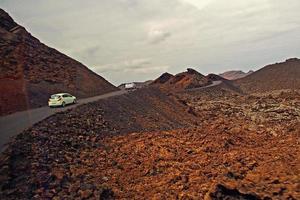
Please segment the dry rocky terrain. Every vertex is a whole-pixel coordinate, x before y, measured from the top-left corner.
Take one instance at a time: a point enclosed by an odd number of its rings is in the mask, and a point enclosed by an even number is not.
[[[220,118],[231,119],[229,118],[238,119],[243,119],[245,123],[252,127],[255,130],[260,127],[275,135],[288,132],[293,130],[294,124],[300,123],[300,110],[299,93],[296,91],[285,90],[281,91],[278,91],[261,94],[255,94],[244,96],[240,96],[234,93],[225,97],[220,96],[215,96],[210,92],[206,95],[200,94],[202,95],[183,95],[186,102],[195,109],[196,112],[201,114],[200,118],[204,120],[212,120]],[[225,89],[222,93],[229,93]],[[214,110],[214,113],[210,112]]]
[[[10,145],[6,152],[2,154],[0,164],[0,199],[18,199],[22,198],[45,199],[49,198],[58,199],[233,199],[300,199],[300,142],[299,138],[300,122],[300,92],[292,90],[276,91],[261,95],[243,95],[220,85],[218,88],[165,95],[156,89],[150,88],[137,91],[124,96],[103,100],[78,107],[74,110],[52,116],[19,135]]]

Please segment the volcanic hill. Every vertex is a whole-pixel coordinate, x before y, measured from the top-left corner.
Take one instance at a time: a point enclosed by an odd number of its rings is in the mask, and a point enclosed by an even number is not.
[[[163,84],[167,82],[175,76],[171,74],[166,72],[167,73],[164,73],[159,77],[155,80],[154,80],[152,84],[154,85],[159,84]]]
[[[160,77],[155,80],[154,81],[151,85],[157,86],[161,88],[166,89],[178,91],[188,89],[196,88],[206,86],[212,83],[209,79],[195,70],[190,68],[188,68],[186,72],[184,72],[174,75],[167,73],[162,74]]]
[[[117,90],[118,89],[100,76],[90,70],[84,65],[54,49],[47,46],[34,37],[23,27],[17,24],[4,10],[0,9],[0,93],[4,94],[0,96],[0,115],[6,114],[17,111],[35,107],[42,106],[47,104],[47,100],[51,94],[59,92],[68,92],[78,97],[87,97],[101,94]]]
[[[268,65],[246,77],[234,81],[234,84],[238,86],[242,90],[246,93],[264,92],[276,90],[289,89],[300,89],[300,60],[296,58],[288,59],[285,62]]]
[[[222,77],[229,80],[234,80],[238,79],[243,78],[253,73],[254,71],[251,70],[246,73],[242,71],[238,70],[231,70],[233,71],[228,71],[221,74],[218,74]]]

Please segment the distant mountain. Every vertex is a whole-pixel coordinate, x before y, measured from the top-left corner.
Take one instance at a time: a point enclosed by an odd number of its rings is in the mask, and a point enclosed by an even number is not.
[[[246,73],[242,71],[238,70],[234,70],[232,71],[228,71],[221,74],[218,74],[222,77],[228,80],[234,80],[242,78],[247,76],[253,73],[254,71],[251,70]]]
[[[213,74],[209,74],[206,76],[209,80],[214,81],[228,81],[228,80],[219,75]]]
[[[155,85],[166,89],[177,90],[181,90],[194,88],[201,87],[208,85],[212,83],[213,82],[206,77],[195,70],[190,68],[188,68],[186,72],[184,72],[174,75],[167,73],[162,74],[159,78],[154,81],[151,85]]]
[[[292,58],[285,61],[285,62],[268,65],[246,77],[234,81],[235,84],[242,89],[245,93],[258,92],[266,92],[275,90],[286,89],[300,89],[300,60],[296,58]]]
[[[68,92],[80,97],[87,97],[102,94],[116,90],[118,89],[100,76],[90,70],[84,65],[54,49],[47,46],[34,37],[23,27],[17,24],[4,10],[0,9],[0,99],[0,115],[35,107],[47,105],[47,100],[50,94],[61,92]]]

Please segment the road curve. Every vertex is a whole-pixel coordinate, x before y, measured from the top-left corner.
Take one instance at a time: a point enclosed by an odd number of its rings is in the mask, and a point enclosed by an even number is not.
[[[78,106],[83,104],[99,100],[100,99],[104,99],[109,97],[121,95],[127,93],[124,89],[119,91],[113,92],[101,95],[83,99],[79,99],[77,103],[74,105],[67,106],[63,108],[55,108],[43,107],[19,112],[11,114],[6,116],[0,117],[0,153],[5,149],[5,144],[9,142],[10,138],[20,133],[24,130],[31,127],[34,124],[58,112],[64,111]]]
[[[195,88],[190,89],[186,89],[186,91],[194,91],[203,89],[213,87],[221,84],[223,82],[221,81],[212,81],[212,84],[206,86]]]

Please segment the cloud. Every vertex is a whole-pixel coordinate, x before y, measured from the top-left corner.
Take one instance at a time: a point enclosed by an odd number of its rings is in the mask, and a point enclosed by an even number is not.
[[[171,36],[171,33],[170,32],[166,32],[162,30],[152,29],[154,30],[150,30],[148,34],[148,37],[151,44],[156,44],[160,43],[164,41]]]
[[[75,0],[58,0],[44,1],[28,0],[24,1],[16,0],[1,0],[0,6],[9,12],[15,20],[46,44],[57,49],[90,67],[101,75],[116,83],[152,78],[167,70],[172,73],[183,71],[188,66],[198,66],[198,70],[203,73],[219,73],[231,67],[247,71],[254,66],[259,67],[265,64],[279,61],[288,57],[299,57],[300,47],[300,14],[299,10],[300,0],[288,0],[284,1],[274,0],[228,0],[224,1],[212,0],[116,0],[91,0],[87,1]]]
[[[143,74],[158,72],[163,72],[169,69],[169,66],[165,65],[155,65],[151,63],[150,59],[141,58],[139,59],[125,60],[121,62],[117,63],[113,63],[101,66],[94,67],[94,69],[98,72],[102,73],[107,72],[105,73],[109,72],[116,73],[114,72],[122,73],[120,72],[129,73],[145,73]]]
[[[201,10],[214,1],[212,0],[181,0],[182,2],[190,4],[194,6],[198,9]]]
[[[73,53],[79,56],[77,57],[80,57],[82,59],[94,59],[98,55],[100,50],[101,50],[99,46],[93,46],[89,47],[85,49],[81,50],[77,52],[75,52]]]

